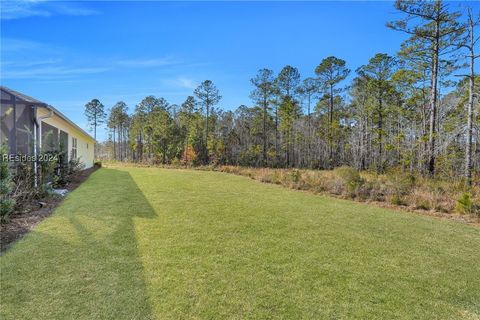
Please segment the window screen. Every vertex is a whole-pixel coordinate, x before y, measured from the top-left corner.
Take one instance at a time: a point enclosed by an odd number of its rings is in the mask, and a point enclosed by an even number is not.
[[[30,106],[22,104],[16,104],[16,132],[17,154],[31,154],[33,149],[33,108]]]
[[[65,163],[69,162],[68,161],[68,134],[65,132],[61,130],[60,129],[59,141],[59,145],[61,153],[60,156],[60,162]]]
[[[1,103],[0,106],[0,143],[4,143],[8,142],[8,147],[9,145],[10,152],[15,152],[14,144],[14,139],[10,139],[13,135],[14,122],[13,115],[13,104],[5,104]]]
[[[45,152],[52,152],[59,151],[59,132],[58,128],[52,126],[44,122],[42,122],[42,150]]]

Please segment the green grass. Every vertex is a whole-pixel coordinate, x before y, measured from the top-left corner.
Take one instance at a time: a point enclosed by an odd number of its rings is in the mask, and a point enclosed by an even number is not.
[[[95,173],[66,199],[53,216],[45,220],[1,257],[1,319],[243,319],[251,318],[316,319],[480,319],[480,229],[463,224],[373,207],[367,205],[304,193],[253,181],[247,178],[215,172],[142,168],[104,168]]]

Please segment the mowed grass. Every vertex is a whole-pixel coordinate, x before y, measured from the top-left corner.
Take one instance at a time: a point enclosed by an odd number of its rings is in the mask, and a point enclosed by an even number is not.
[[[463,224],[373,207],[367,205],[299,192],[224,173],[150,168],[104,168],[95,173],[66,199],[56,212],[0,257],[1,273],[1,319],[300,319],[480,319],[480,229]]]

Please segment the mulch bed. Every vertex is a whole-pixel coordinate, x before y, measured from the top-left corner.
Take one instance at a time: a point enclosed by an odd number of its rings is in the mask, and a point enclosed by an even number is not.
[[[60,196],[53,196],[45,199],[37,200],[33,200],[28,203],[22,204],[21,212],[16,212],[9,217],[9,221],[0,225],[0,252],[3,252],[11,246],[16,241],[21,238],[45,218],[52,214],[55,208],[62,202],[63,198]],[[77,188],[82,183],[95,171],[99,168],[97,167],[93,167],[82,171],[73,181],[71,181],[64,187],[70,192]],[[41,201],[44,205],[43,206],[39,205]]]

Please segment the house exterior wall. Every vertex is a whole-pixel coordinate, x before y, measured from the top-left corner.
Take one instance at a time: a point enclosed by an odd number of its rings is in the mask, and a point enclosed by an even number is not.
[[[75,128],[63,119],[54,113],[49,117],[47,117],[50,113],[48,109],[41,107],[37,109],[37,119],[41,120],[42,123],[46,123],[63,131],[68,134],[68,144],[67,148],[68,152],[68,160],[71,160],[72,150],[72,138],[77,138],[77,158],[80,158],[80,160],[85,166],[85,168],[89,168],[93,166],[94,162],[94,149],[95,143],[94,139],[86,135],[80,131]],[[41,119],[42,117],[46,117],[48,118]]]

